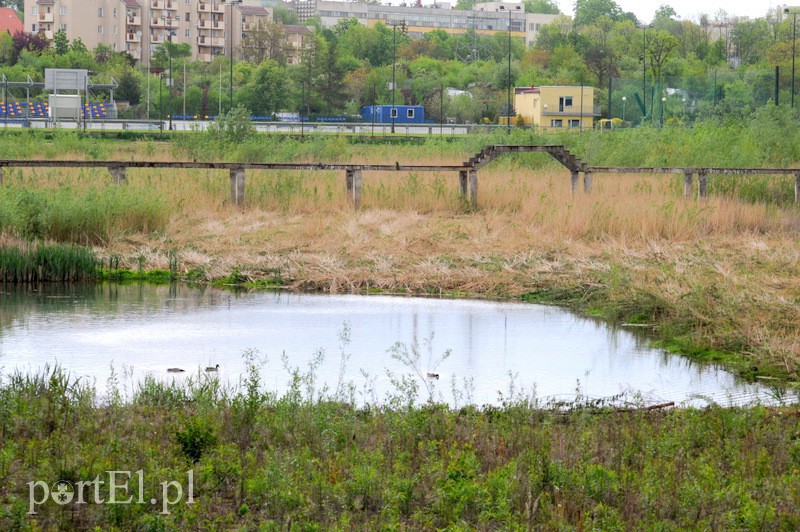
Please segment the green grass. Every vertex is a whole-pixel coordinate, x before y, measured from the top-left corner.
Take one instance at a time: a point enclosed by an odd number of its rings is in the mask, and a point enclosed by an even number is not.
[[[0,388],[0,524],[11,529],[91,528],[112,529],[386,529],[592,529],[609,530],[640,529],[797,529],[800,525],[800,508],[796,503],[800,453],[798,407],[694,408],[661,411],[629,410],[590,406],[579,401],[554,407],[529,397],[510,395],[498,406],[448,408],[444,405],[410,402],[408,387],[392,391],[396,408],[354,402],[354,390],[334,393],[314,389],[311,372],[286,374],[293,387],[282,396],[264,390],[263,380],[273,378],[258,353],[246,352],[249,365],[240,386],[232,389],[205,375],[196,375],[182,385],[156,377],[134,384],[124,370],[110,378],[105,393],[72,377],[60,368],[46,368],[38,373],[4,375]],[[101,478],[100,498],[109,500],[108,471],[143,471],[143,500],[157,499],[157,504],[95,504],[92,486],[84,491],[89,504],[60,507],[51,501],[36,507],[37,514],[29,517],[29,482],[40,480],[49,485]],[[187,471],[193,471],[195,505],[175,504],[162,514],[161,482],[177,480],[186,488]],[[117,491],[117,500],[139,495],[139,477],[133,473],[126,491]]]

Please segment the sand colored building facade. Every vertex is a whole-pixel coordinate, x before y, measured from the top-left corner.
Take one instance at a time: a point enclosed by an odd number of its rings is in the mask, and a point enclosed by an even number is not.
[[[148,63],[157,46],[169,40],[190,45],[193,59],[210,61],[219,56],[229,57],[234,54],[249,31],[253,31],[259,22],[272,22],[272,12],[261,6],[260,0],[244,0],[240,3],[231,3],[218,0],[25,0],[25,31],[43,35],[51,40],[59,29],[64,29],[70,42],[79,37],[90,50],[102,43],[119,52],[128,52],[138,61]]]
[[[595,117],[599,115],[594,104],[594,88],[589,86],[543,86],[539,87],[532,86],[515,88],[514,99],[514,107],[517,115],[528,125],[545,129],[592,129]]]

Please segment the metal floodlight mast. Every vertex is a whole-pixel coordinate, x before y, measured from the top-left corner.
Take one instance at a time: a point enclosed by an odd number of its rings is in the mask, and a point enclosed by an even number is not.
[[[793,19],[792,30],[792,65],[791,88],[791,108],[794,109],[795,85],[795,71],[796,49],[796,21],[797,11],[791,11],[788,7],[784,9],[784,14],[791,14]]]
[[[229,89],[230,111],[231,115],[234,106],[233,99],[233,68],[234,64],[233,45],[234,36],[233,11],[233,4],[242,4],[242,0],[229,0],[230,8],[230,17],[229,21],[230,27],[230,43],[229,47],[230,55],[230,85]]]

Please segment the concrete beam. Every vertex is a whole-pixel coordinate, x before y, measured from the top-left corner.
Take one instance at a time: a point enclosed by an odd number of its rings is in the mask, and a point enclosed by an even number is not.
[[[245,198],[244,196],[245,190],[245,168],[231,168],[230,173],[231,201],[238,206],[243,206]]]

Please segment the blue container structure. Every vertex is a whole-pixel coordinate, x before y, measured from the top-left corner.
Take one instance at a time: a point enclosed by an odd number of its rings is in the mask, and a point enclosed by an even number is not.
[[[424,106],[412,105],[397,105],[393,107],[390,105],[376,105],[372,106],[367,106],[362,108],[362,118],[364,122],[373,122],[377,124],[383,124],[392,123],[392,109],[396,109],[396,115],[393,121],[397,124],[422,124],[433,123],[429,120],[425,120],[425,113]]]

